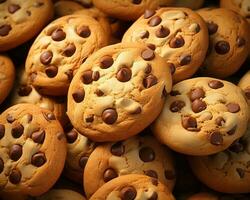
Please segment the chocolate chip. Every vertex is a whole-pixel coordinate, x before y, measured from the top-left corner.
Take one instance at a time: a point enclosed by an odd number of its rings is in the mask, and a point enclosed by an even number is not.
[[[9,13],[13,14],[14,13],[21,8],[18,4],[10,4],[8,7],[8,9]]]
[[[171,180],[175,179],[176,177],[175,173],[173,172],[175,171],[169,170],[165,170],[164,173],[166,179]]]
[[[185,102],[180,100],[175,100],[177,101],[172,102],[170,106],[171,113],[172,112],[178,112],[185,106]]]
[[[158,177],[158,175],[156,171],[152,170],[146,170],[148,171],[144,171],[144,174],[150,177],[155,178],[157,179]]]
[[[195,118],[188,116],[184,117],[182,117],[182,124],[183,128],[184,128],[190,131],[198,131],[197,126],[197,122]]]
[[[82,156],[81,158],[80,156],[79,162],[79,166],[83,169],[84,169],[88,160],[88,157],[86,156]]]
[[[48,66],[50,67],[46,67],[45,71],[46,75],[50,78],[54,78],[57,74],[58,72],[58,68],[55,66]]]
[[[50,64],[53,57],[53,55],[52,51],[46,51],[42,53],[40,57],[40,60],[42,64],[46,65]]]
[[[162,93],[162,97],[167,97],[168,94],[164,86]]]
[[[63,52],[63,56],[64,55],[67,57],[71,57],[73,54],[74,56],[74,54],[76,50],[76,48],[74,44],[68,44],[65,48]]]
[[[222,55],[228,53],[230,50],[230,44],[226,41],[218,41],[215,45],[215,50],[217,53]]]
[[[149,36],[149,32],[147,31],[143,32],[142,31],[140,38],[143,39],[150,37]]]
[[[142,0],[132,0],[132,3],[135,4],[140,4]]]
[[[136,198],[137,194],[137,193],[136,189],[132,186],[125,186],[127,187],[123,187],[120,192],[120,198],[123,200],[134,200]]]
[[[81,26],[81,27],[77,29],[77,34],[81,37],[86,38],[90,36],[91,34],[91,32],[88,26]]]
[[[76,103],[79,103],[83,101],[85,96],[85,92],[84,89],[79,90],[81,89],[79,89],[75,91],[72,95],[73,98]]]
[[[0,139],[2,139],[4,137],[5,133],[5,126],[2,124],[0,124]]]
[[[94,121],[94,115],[92,115],[94,114],[90,115],[85,118],[85,122],[88,123],[90,123]]]
[[[40,7],[44,5],[44,3],[42,2],[36,2],[32,5],[35,7]]]
[[[147,43],[147,47],[154,51],[156,48],[157,47],[153,44],[149,43],[148,45]]]
[[[147,19],[153,16],[153,14],[154,16],[156,12],[152,10],[145,10],[144,14],[144,18]]]
[[[150,74],[152,71],[152,66],[149,64],[148,63],[144,71],[146,74]]]
[[[11,133],[14,138],[18,138],[21,137],[22,133],[23,134],[24,129],[23,125],[22,125],[18,123],[19,124],[15,124],[12,129],[11,132]]]
[[[93,72],[90,70],[86,70],[88,71],[83,72],[82,77],[82,81],[84,84],[88,84],[92,83],[93,80],[92,77]]]
[[[230,144],[229,150],[236,153],[239,153],[244,151],[244,146],[240,143],[237,141],[235,142],[231,145]]]
[[[176,69],[175,65],[172,63],[168,63],[170,70],[172,75],[175,73]]]
[[[112,66],[114,62],[113,58],[110,56],[105,56],[101,58],[100,62],[100,66],[102,69],[106,69]]]
[[[1,26],[0,27],[0,36],[7,36],[12,29],[12,28],[9,24],[5,24]]]
[[[169,29],[162,26],[158,29],[157,29],[155,33],[158,38],[163,38],[167,37],[170,33],[170,30]]]
[[[31,11],[27,10],[26,12],[28,16],[31,16]]]
[[[189,55],[183,54],[185,55],[181,55],[179,59],[179,62],[181,66],[188,65],[191,61],[191,55]]]
[[[74,130],[72,130],[68,132],[67,131],[66,136],[67,142],[71,144],[75,142],[78,136],[78,133]]]
[[[15,119],[12,115],[8,114],[6,118],[6,119],[9,123],[13,123],[15,120]]]
[[[126,82],[130,80],[132,75],[132,72],[130,68],[126,67],[121,67],[118,71],[116,75],[116,78],[121,82]]]
[[[0,0],[0,3],[2,3],[6,2],[6,0]]]
[[[0,156],[0,174],[3,172],[4,168],[4,162]]]
[[[237,37],[237,38],[236,42],[238,47],[241,47],[245,45],[246,44],[246,40],[245,39],[241,37]]]
[[[140,114],[142,111],[141,107],[137,107],[134,111],[131,112],[131,114]]]
[[[13,184],[18,184],[21,180],[21,176],[22,178],[21,172],[19,170],[13,169],[15,170],[12,170],[9,176],[9,181]]]
[[[246,88],[244,91],[245,95],[248,100],[250,100],[250,88]]]
[[[157,186],[158,184],[158,179],[154,178],[151,178],[151,181],[153,185]]]
[[[65,39],[66,37],[66,33],[61,29],[57,29],[53,31],[51,36],[54,41],[61,41]]]
[[[152,148],[148,147],[144,147],[140,149],[139,152],[139,156],[142,161],[146,162],[150,162],[154,160],[155,158],[155,153]]]
[[[190,100],[193,101],[197,99],[200,99],[205,97],[205,93],[203,89],[201,88],[194,88],[196,89],[192,89],[190,92]]]
[[[46,158],[44,153],[39,152],[39,153],[34,154],[31,159],[31,164],[37,167],[40,167],[45,164],[43,163],[46,163]]]
[[[109,168],[105,170],[103,176],[104,183],[105,182],[107,182],[117,177],[118,177],[118,175],[114,169],[110,168]]]
[[[213,145],[222,145],[223,143],[223,137],[221,133],[216,131],[211,134],[210,135],[210,143]]]
[[[73,78],[73,71],[74,70],[70,69],[65,72],[65,73],[69,81],[70,83]]]
[[[241,179],[244,178],[245,174],[245,171],[241,168],[236,168],[236,170],[238,174]]]
[[[226,105],[228,111],[232,113],[236,113],[240,111],[240,107],[239,104],[235,103],[230,103]]]
[[[44,117],[47,121],[56,120],[55,115],[51,112],[47,113],[43,112],[43,115]]]
[[[217,117],[215,121],[215,122],[218,126],[222,126],[225,122],[224,118],[222,117]]]
[[[162,19],[158,16],[155,16],[151,18],[148,23],[149,25],[149,26],[153,27],[159,25],[161,23]]]
[[[176,37],[171,39],[169,45],[171,48],[179,48],[183,46],[184,46],[185,42],[182,36],[178,36]]]
[[[115,109],[111,108],[107,108],[109,109],[105,109],[102,114],[102,119],[105,123],[111,125],[109,124],[114,124],[116,121],[118,117],[118,115]]]
[[[235,125],[232,129],[227,132],[228,135],[233,135],[235,132],[237,128],[237,125]]]
[[[158,80],[156,79],[158,78],[151,74],[149,75],[145,78],[143,80],[143,85],[145,88],[149,88],[153,86],[154,85],[156,85]]]
[[[116,142],[116,143],[112,145],[110,151],[113,155],[118,156],[122,156],[123,155],[125,151],[125,147],[122,142]]]
[[[198,113],[206,109],[207,107],[206,103],[203,101],[199,99],[197,99],[193,101],[191,106],[193,111],[193,112]]]
[[[208,86],[213,89],[218,89],[223,87],[224,86],[223,82],[216,80],[211,80],[210,82],[209,80]]]
[[[32,140],[36,143],[41,144],[44,142],[45,136],[45,131],[35,131],[37,132],[33,132],[31,136]]]
[[[28,85],[25,85],[21,86],[18,90],[18,95],[21,96],[27,96],[31,93],[32,89],[32,87]]]
[[[100,97],[101,96],[105,95],[103,94],[105,93],[101,90],[99,89],[96,89],[95,94]]]
[[[22,146],[18,144],[15,144],[11,147],[10,152],[10,158],[14,161],[20,160],[19,159],[22,155],[23,150],[22,152]]]
[[[100,77],[100,73],[98,71],[94,71],[92,74],[92,77],[93,81],[98,81],[98,80]]]
[[[217,32],[218,28],[218,25],[213,22],[208,22],[207,24],[209,35],[211,35]]]
[[[151,193],[153,194],[147,199],[150,200],[157,200],[158,198],[158,194],[155,192]]]
[[[149,61],[154,59],[155,57],[154,51],[150,49],[145,49],[147,50],[143,50],[141,54],[141,56],[144,60]]]

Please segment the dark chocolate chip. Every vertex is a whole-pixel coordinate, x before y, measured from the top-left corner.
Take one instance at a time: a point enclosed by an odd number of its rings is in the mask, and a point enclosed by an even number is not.
[[[116,142],[116,143],[112,145],[110,151],[113,155],[118,156],[122,156],[123,155],[125,151],[125,147],[122,142]]]
[[[54,114],[51,112],[47,113],[43,112],[43,114],[44,118],[48,121],[55,120],[56,119]]]
[[[170,33],[170,30],[169,29],[162,26],[160,28],[156,30],[155,35],[159,38],[163,38],[167,37]]]
[[[127,187],[123,187],[120,192],[120,198],[123,200],[134,200],[136,198],[137,194],[137,193],[136,189],[132,186],[125,186]]]
[[[92,75],[94,73],[90,70],[86,70],[88,71],[83,72],[82,77],[82,82],[85,84],[89,84],[93,82]]]
[[[82,156],[79,160],[79,166],[83,169],[84,169],[88,160],[88,157],[86,156]]]
[[[153,194],[147,199],[150,200],[157,200],[158,198],[158,194],[155,192],[151,193]]]
[[[10,4],[8,7],[8,9],[9,13],[13,14],[14,13],[21,8],[18,4]]]
[[[232,129],[227,132],[228,135],[233,135],[235,132],[237,128],[237,125],[235,125]]]
[[[45,131],[35,131],[37,132],[33,132],[31,136],[32,140],[36,143],[41,144],[44,142],[45,136]]]
[[[66,37],[66,33],[61,29],[57,29],[53,31],[51,35],[52,39],[55,41],[61,41],[65,39]]]
[[[116,78],[121,82],[126,82],[130,80],[132,75],[132,72],[130,68],[126,67],[121,67],[118,71],[116,75]]]
[[[144,14],[144,18],[147,19],[153,16],[153,14],[154,16],[156,12],[153,10],[145,10]]]
[[[219,41],[215,44],[215,48],[214,46],[216,52],[219,54],[223,55],[224,54],[228,53],[230,50],[230,44],[226,41]]]
[[[28,16],[31,16],[31,11],[27,10],[26,12]]]
[[[250,100],[250,88],[246,88],[245,90],[244,88],[244,92],[247,99]]]
[[[144,71],[146,74],[150,74],[152,71],[152,66],[149,64],[148,63]]]
[[[157,79],[158,78],[151,74],[149,75],[145,78],[143,80],[143,85],[145,88],[149,88],[153,86],[154,85],[156,85],[158,81]]]
[[[100,73],[97,71],[95,71],[92,73],[92,77],[93,81],[98,81],[100,77]]]
[[[225,119],[222,117],[218,117],[215,119],[215,123],[219,126],[221,126],[225,123]]]
[[[164,86],[162,93],[162,97],[167,97],[168,94]]]
[[[198,131],[197,126],[197,122],[195,118],[190,116],[185,116],[187,117],[182,117],[182,124],[183,128],[184,128],[190,131]]]
[[[76,50],[76,48],[74,44],[68,44],[65,48],[63,52],[63,53],[66,57],[70,57],[73,56]]]
[[[100,62],[100,66],[102,69],[106,69],[112,66],[114,62],[113,58],[110,56],[105,56],[101,58]]]
[[[211,80],[210,82],[209,80],[208,86],[213,89],[218,89],[223,87],[224,86],[223,82],[216,80]]]
[[[153,44],[149,43],[148,45],[147,43],[147,47],[154,51],[156,48],[157,47]]]
[[[185,42],[182,36],[178,36],[170,40],[169,46],[172,48],[179,48],[183,46],[184,46]]]
[[[75,142],[78,136],[78,134],[74,129],[66,133],[66,136],[67,142],[71,144]]]
[[[85,96],[85,92],[84,89],[79,90],[81,89],[79,89],[75,91],[72,95],[73,98],[76,103],[79,103],[83,101]]]
[[[192,89],[190,92],[190,100],[193,101],[197,99],[200,99],[205,97],[205,93],[203,89],[201,88],[194,88],[196,89]]]
[[[203,101],[199,99],[195,99],[192,103],[191,107],[192,107],[193,112],[198,113],[206,109],[207,107],[206,103]]]
[[[42,2],[36,2],[32,5],[35,7],[40,7],[44,5],[44,3]]]
[[[15,161],[19,160],[22,155],[23,151],[22,150],[22,146],[18,144],[15,144],[11,147],[10,152],[10,158],[14,161]]]
[[[72,81],[73,77],[73,71],[74,70],[70,69],[65,72],[65,73],[70,83]]]
[[[0,0],[0,3],[2,3],[6,2],[6,0]]]
[[[4,137],[5,133],[5,126],[2,124],[0,124],[0,139],[2,139]]]
[[[116,121],[118,117],[118,115],[115,109],[111,108],[107,108],[109,109],[105,109],[102,114],[102,120],[107,124],[114,124]]]
[[[105,95],[103,94],[105,93],[101,90],[99,89],[96,89],[95,94],[100,97],[101,96]]]
[[[51,63],[53,56],[53,55],[52,51],[46,51],[42,53],[40,57],[40,60],[42,64],[47,65]]]
[[[21,96],[27,96],[31,93],[32,89],[32,87],[28,85],[25,85],[21,86],[18,90],[18,95]]]
[[[168,63],[170,70],[172,75],[175,73],[176,69],[175,65],[172,63]]]
[[[86,38],[90,36],[91,34],[91,32],[88,26],[81,26],[81,27],[77,29],[77,34],[81,37]]]
[[[20,171],[15,169],[13,170],[12,170],[9,176],[9,181],[13,184],[18,184],[21,180],[22,176]]]
[[[22,125],[18,123],[14,125],[11,131],[12,136],[15,138],[17,138],[21,137],[21,136],[23,133],[24,129],[23,125]]]
[[[150,49],[145,49],[147,50],[143,50],[141,54],[141,56],[144,60],[149,61],[154,59],[155,57],[154,51]]]
[[[37,167],[40,167],[46,163],[46,158],[44,153],[40,152],[35,154],[34,154],[31,159],[31,164]]]
[[[9,123],[13,123],[15,120],[15,119],[12,115],[8,114],[6,118],[6,119]]]
[[[178,112],[185,106],[185,102],[180,100],[178,100],[174,101],[172,104],[171,102],[170,108],[171,112]]]
[[[244,178],[245,174],[245,171],[241,168],[236,168],[236,170],[238,174],[241,179]]]
[[[175,173],[173,172],[175,171],[169,170],[165,170],[164,173],[166,179],[171,180],[175,179],[176,177]]]
[[[213,22],[208,22],[207,24],[209,35],[211,35],[217,32],[218,28],[218,25]]]
[[[146,162],[150,162],[154,160],[155,158],[155,153],[153,149],[149,147],[144,147],[140,149],[139,152],[139,156],[142,161]]]
[[[181,66],[188,65],[191,61],[192,57],[191,59],[191,55],[189,55],[183,54],[185,55],[181,55],[179,59],[179,62]]]
[[[240,111],[240,107],[239,104],[235,103],[230,103],[226,105],[228,111],[232,113],[236,113]]]
[[[155,16],[151,18],[148,23],[149,25],[149,26],[153,27],[159,25],[161,23],[162,19],[158,16]]]
[[[0,27],[0,36],[7,36],[12,29],[12,28],[9,24],[5,24],[1,26]]]
[[[230,144],[229,150],[236,153],[239,153],[244,151],[244,147],[240,142],[236,141],[231,145]]]
[[[146,31],[142,33],[140,37],[142,39],[148,38],[149,37],[149,33],[150,32]]]
[[[153,185],[157,186],[158,184],[158,179],[154,178],[151,178],[151,181]]]
[[[90,115],[85,118],[85,122],[88,123],[90,123],[94,121],[94,115],[92,115],[94,114]]]
[[[216,131],[211,134],[210,135],[210,143],[214,145],[222,145],[223,143],[223,137],[221,133]]]
[[[157,179],[158,177],[158,175],[156,171],[152,170],[146,170],[148,171],[144,171],[144,174],[150,177],[155,178]]]
[[[132,0],[132,3],[135,4],[140,4],[142,0]]]
[[[118,176],[117,172],[113,169],[111,168],[109,168],[105,170],[103,176],[104,183],[105,182],[107,182],[117,177],[118,177]]]
[[[240,47],[244,46],[246,44],[246,40],[245,39],[241,37],[237,37],[236,43],[237,41],[237,46]]]
[[[46,67],[45,71],[46,75],[50,78],[52,78],[56,77],[56,76],[58,72],[58,68],[55,66],[48,66],[50,67]]]
[[[4,162],[2,158],[0,156],[0,174],[3,172],[4,168]]]

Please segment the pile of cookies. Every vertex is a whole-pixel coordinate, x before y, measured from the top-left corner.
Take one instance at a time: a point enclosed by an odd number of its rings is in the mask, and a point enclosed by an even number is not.
[[[58,199],[86,200],[195,200],[250,199],[250,113],[250,0],[223,0],[217,1],[189,0],[28,0],[0,0],[0,200],[51,200]]]

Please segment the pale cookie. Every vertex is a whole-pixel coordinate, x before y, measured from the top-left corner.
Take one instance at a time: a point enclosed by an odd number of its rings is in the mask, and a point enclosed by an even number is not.
[[[201,73],[207,76],[222,78],[228,77],[234,73],[239,69],[246,59],[248,55],[250,44],[250,39],[249,35],[250,31],[249,25],[245,19],[238,14],[232,11],[222,8],[216,9],[209,8],[198,10],[198,14],[200,14],[207,23],[209,34],[209,39],[210,39],[208,52],[204,63],[200,69]]]
[[[131,20],[135,20],[139,18],[144,12],[144,11],[148,9],[153,10],[157,9],[160,4],[166,6],[170,5],[173,0],[104,0],[106,1],[100,0],[93,0],[93,4],[98,8],[108,15],[113,17],[127,21]]]
[[[165,98],[166,94],[170,92],[172,85],[172,79],[169,66],[162,58],[146,47],[142,44],[119,44],[110,46],[103,48],[90,56],[84,64],[80,68],[71,83],[68,94],[68,108],[67,113],[72,124],[79,132],[94,141],[100,142],[109,141],[116,141],[128,138],[137,134],[154,121],[161,111]]]
[[[135,136],[127,140],[114,143],[110,143],[98,146],[93,152],[90,156],[84,171],[84,184],[85,192],[87,197],[91,196],[96,190],[104,184],[117,177],[129,174],[144,174],[151,177],[156,178],[165,185],[171,190],[173,189],[175,182],[175,172],[173,160],[171,153],[152,136],[146,135],[148,136]]]
[[[194,0],[196,1],[192,0],[176,0],[173,4],[172,6],[183,7],[189,8],[195,10],[201,8],[204,3],[204,0]]]
[[[238,85],[243,91],[244,93],[249,106],[250,106],[250,71],[248,71],[241,79]],[[249,110],[250,112],[250,109]]]
[[[14,194],[24,194],[34,196],[40,195],[49,190],[57,180],[62,172],[66,156],[66,141],[63,130],[59,122],[55,118],[52,112],[45,109],[42,109],[32,104],[18,104],[4,111],[0,116],[0,187],[3,192]]]
[[[53,189],[39,197],[38,197],[34,200],[86,200],[82,195],[77,192],[76,192],[72,190],[64,189]]]
[[[147,10],[142,17],[137,20],[128,30],[125,34],[122,41],[125,42],[140,42],[145,43],[168,62],[172,67],[172,72],[174,75],[174,81],[177,82],[190,77],[196,72],[203,61],[205,57],[208,46],[208,33],[206,25],[202,18],[195,12],[187,8],[162,8],[156,11]]]
[[[221,7],[225,8],[230,9],[240,14],[247,19],[247,20],[250,24],[250,1],[248,0],[220,0],[220,7]]]
[[[57,18],[60,17],[67,15],[73,14],[75,12],[79,10],[83,9],[85,8],[81,5],[73,1],[65,0],[67,1],[62,0],[61,1],[57,1],[54,5],[54,9],[55,15]]]
[[[67,156],[65,166],[64,174],[70,179],[74,181],[82,184],[83,182],[83,172],[86,164],[90,155],[95,148],[96,144],[88,139],[88,138],[80,134],[74,129],[72,129],[72,130],[66,133],[67,143]]]
[[[79,66],[85,61],[87,57],[100,48],[106,45],[108,41],[107,35],[105,34],[103,29],[97,21],[90,17],[79,15],[68,15],[54,21],[50,24],[42,31],[33,44],[29,52],[26,62],[26,72],[32,85],[42,94],[57,96],[62,95],[66,95],[70,83]]]
[[[246,101],[240,88],[229,82],[211,78],[203,77],[201,78],[195,78],[186,80],[174,85],[173,89],[166,101],[164,108],[161,114],[154,124],[153,129],[155,135],[160,141],[176,151],[184,154],[197,155],[207,155],[219,152],[229,147],[235,140],[239,138],[245,133],[249,116],[248,106]]]
[[[8,50],[18,46],[23,43],[27,41],[37,35],[41,30],[49,21],[53,16],[53,5],[51,0],[24,0],[26,1],[20,0],[1,0],[0,3],[0,52]]]
[[[15,69],[13,64],[10,58],[4,55],[0,55],[0,105],[8,95],[12,88],[14,82],[15,76]]]
[[[149,177],[144,175],[139,175],[133,174],[131,175],[126,175],[116,178],[105,184],[100,188],[97,191],[90,199],[91,200],[175,200],[174,196],[171,193],[168,188],[157,180],[157,179]]]

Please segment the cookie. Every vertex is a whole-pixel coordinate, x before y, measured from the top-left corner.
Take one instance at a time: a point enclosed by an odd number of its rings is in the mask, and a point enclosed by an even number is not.
[[[74,0],[84,6],[85,8],[89,8],[93,7],[93,5],[92,0]]]
[[[247,20],[250,24],[250,4],[249,0],[220,0],[220,7],[230,9],[240,14],[247,19]]]
[[[174,79],[174,82],[178,82],[192,76],[198,69],[205,57],[208,46],[208,33],[205,22],[203,20],[197,13],[187,8],[162,8],[156,11],[147,10],[142,17],[137,20],[128,30],[124,35],[122,42],[140,42],[145,43],[169,63],[170,63]]]
[[[65,0],[67,1],[62,0],[61,1],[57,1],[54,5],[55,16],[58,18],[59,17],[61,17],[66,15],[70,15],[72,14],[76,11],[80,10],[84,8],[83,6],[73,1]]]
[[[85,61],[88,56],[98,49],[106,45],[108,41],[107,36],[103,31],[103,29],[97,21],[90,17],[86,16],[82,17],[81,15],[67,15],[52,22],[44,29],[36,39],[31,48],[28,55],[25,66],[29,81],[40,93],[47,95],[51,95],[55,96],[66,95],[71,80],[81,64]]]
[[[62,189],[53,189],[39,197],[36,198],[36,200],[70,200],[86,200],[82,195],[77,192],[73,191],[74,190]]]
[[[85,168],[84,175],[84,184],[85,192],[87,197],[92,196],[95,191],[104,184],[119,176],[130,174],[144,174],[151,177],[156,178],[165,185],[171,190],[173,189],[175,182],[175,172],[173,160],[171,153],[152,136],[135,136],[127,140],[114,143],[110,143],[98,146],[93,152],[90,156]]]
[[[107,1],[99,0],[93,0],[93,4],[102,11],[108,15],[125,21],[134,20],[138,19],[143,13],[146,9],[155,10],[161,4],[166,6],[171,4],[170,3],[174,0],[156,0],[152,1],[144,0],[106,0]]]
[[[0,55],[0,92],[0,105],[8,95],[12,88],[14,82],[15,76],[15,69],[13,64],[10,58],[4,55]]]
[[[238,85],[243,91],[244,94],[249,106],[250,106],[250,71],[248,71],[241,79]]]
[[[201,8],[204,3],[204,0],[194,0],[196,1],[190,0],[176,0],[173,4],[172,6],[180,7],[184,7],[189,8],[195,10]]]
[[[172,84],[172,80],[169,65],[159,56],[150,49],[141,44],[126,44],[124,43],[105,47],[90,56],[80,68],[70,84],[68,95],[68,108],[67,113],[74,128],[87,137],[94,141],[100,142],[109,141],[116,141],[126,139],[137,134],[154,121],[161,111],[166,95],[171,90]]]
[[[250,30],[249,25],[245,19],[238,14],[232,11],[222,8],[207,8],[198,10],[198,14],[200,14],[206,22],[208,27],[210,43],[209,41],[209,47],[206,58],[200,70],[202,74],[206,76],[210,76],[220,78],[224,78],[229,76],[236,72],[241,66],[247,58],[250,45],[250,39],[249,34]]]
[[[32,104],[19,104],[9,108],[0,115],[0,185],[1,191],[15,195],[23,194],[34,196],[40,195],[49,190],[54,184],[59,177],[63,168],[66,155],[66,141],[63,130],[59,122],[55,118],[52,112],[38,107]]]
[[[187,200],[222,200],[216,195],[211,193],[201,192],[202,193],[198,193],[191,196],[186,199]]]
[[[90,199],[91,200],[112,200],[116,199],[129,200],[135,200],[133,199],[140,200],[148,199],[153,200],[173,200],[175,199],[171,193],[166,186],[165,186],[156,179],[143,175],[139,175],[134,174],[130,175],[126,175],[118,177],[103,185]]]
[[[10,49],[14,48],[27,41],[37,35],[46,24],[52,19],[53,15],[53,5],[51,0],[38,0],[20,1],[2,0],[0,3],[0,51],[6,51]]]
[[[65,164],[64,174],[70,179],[74,181],[82,184],[83,182],[83,172],[86,164],[90,155],[95,148],[97,144],[91,141],[86,137],[80,134],[74,129],[72,129],[72,130],[66,133],[67,143],[67,156]]]
[[[207,155],[222,151],[229,147],[235,140],[239,138],[245,133],[249,116],[248,106],[246,101],[240,88],[229,82],[217,79],[204,77],[185,80],[174,85],[172,91],[167,99],[161,114],[152,127],[155,135],[160,141],[176,151],[184,154],[197,155]]]

